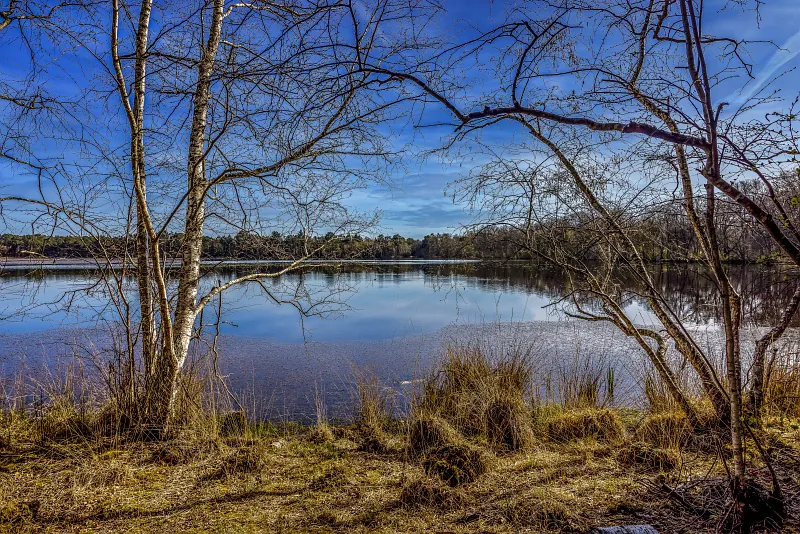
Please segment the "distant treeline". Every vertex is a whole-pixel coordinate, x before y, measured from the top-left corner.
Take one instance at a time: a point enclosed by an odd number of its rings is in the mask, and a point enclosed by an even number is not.
[[[242,231],[232,236],[205,236],[203,242],[203,257],[207,259],[298,259],[325,244],[313,257],[320,259],[353,259],[376,260],[420,259],[532,259],[521,244],[532,239],[540,241],[531,248],[548,254],[549,244],[558,239],[561,248],[567,245],[586,260],[593,260],[594,248],[585,246],[586,235],[577,229],[580,221],[559,221],[555,228],[539,228],[527,234],[519,229],[490,227],[480,231],[458,234],[430,234],[421,239],[409,238],[400,235],[368,237],[359,235],[335,236],[331,234],[309,238],[299,235],[281,235],[277,231],[265,236]],[[33,234],[29,235],[1,234],[0,239],[0,256],[15,257],[80,258],[100,258],[121,259],[127,253],[132,256],[135,252],[135,240],[121,237],[89,237]],[[652,262],[692,262],[700,256],[692,230],[672,213],[660,212],[631,223],[636,229],[633,235],[646,259]],[[729,224],[723,225],[719,236],[726,261],[748,263],[776,259],[780,253],[770,243],[741,220],[731,219]],[[161,247],[167,257],[180,257],[182,234],[164,234]]]
[[[243,231],[231,236],[206,236],[203,240],[203,257],[207,259],[285,259],[300,258],[321,247],[314,257],[321,259],[341,258],[389,260],[394,259],[441,259],[445,258],[470,259],[504,257],[505,250],[501,252],[495,247],[484,246],[479,251],[475,245],[483,241],[471,235],[432,234],[421,239],[407,238],[399,235],[370,237],[358,235],[335,236],[331,234],[317,237],[305,238],[301,235],[282,235],[276,232],[265,236]],[[33,234],[27,235],[1,234],[0,239],[0,256],[17,257],[80,258],[109,257],[116,260],[124,256],[126,249],[129,256],[135,253],[135,240],[121,237],[106,237],[99,239],[89,237]],[[169,257],[179,257],[182,240],[182,234],[166,234],[161,241],[162,250]]]

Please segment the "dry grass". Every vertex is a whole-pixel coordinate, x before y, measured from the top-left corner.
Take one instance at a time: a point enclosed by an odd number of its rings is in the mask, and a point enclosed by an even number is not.
[[[711,457],[695,456],[673,468],[669,457],[648,444],[610,445],[594,437],[561,442],[539,441],[535,446],[494,456],[493,446],[461,437],[461,445],[430,448],[421,463],[409,462],[401,455],[358,451],[359,429],[355,426],[331,428],[333,438],[315,442],[309,439],[309,429],[282,429],[279,438],[273,433],[248,431],[251,437],[208,441],[188,432],[180,439],[159,443],[129,443],[103,451],[95,441],[69,443],[69,454],[51,456],[38,445],[15,440],[0,458],[0,531],[71,532],[365,532],[586,532],[591,526],[640,522],[634,514],[647,514],[665,521],[683,513],[680,508],[664,508],[666,501],[655,499],[639,482],[660,472],[670,476],[704,476],[708,471],[724,476],[721,466]],[[461,461],[461,472],[483,471],[471,481],[448,479],[447,470]],[[780,442],[800,446],[800,430],[781,426]],[[392,433],[391,425],[385,432],[390,440],[406,440],[409,428]],[[481,457],[480,467],[464,468],[473,452]],[[171,462],[160,460],[168,450],[180,460]],[[786,456],[797,455],[796,449],[788,448]]]
[[[664,411],[647,415],[636,429],[635,434],[637,439],[659,448],[680,450],[691,437],[692,429],[684,413],[674,411],[670,412]]]
[[[457,432],[443,419],[433,416],[428,416],[424,414],[416,414],[409,424],[408,441],[408,445],[407,450],[410,457],[414,458],[425,454],[428,450],[459,442],[461,438]]]
[[[451,487],[438,480],[427,477],[421,477],[414,480],[403,485],[399,498],[400,503],[405,507],[415,508],[416,507],[432,507],[444,510],[453,510],[464,506],[468,503],[465,494],[461,489]]]
[[[528,403],[531,374],[529,353],[513,350],[505,354],[493,355],[479,348],[467,346],[449,348],[433,377],[428,381],[415,408],[414,417],[435,417],[445,421],[463,435],[483,437],[498,448],[510,450],[519,450],[532,444],[532,409]]]
[[[458,486],[476,481],[479,477],[487,471],[488,465],[485,455],[477,449],[465,444],[452,444],[439,447],[428,452],[423,462],[426,474],[437,477],[452,487]]]
[[[800,357],[796,354],[792,355],[784,354],[774,358],[770,363],[765,381],[764,404],[766,413],[778,416],[793,418],[800,418]]]
[[[556,441],[563,442],[587,438],[592,438],[611,443],[621,441],[626,433],[617,412],[607,408],[582,408],[580,409],[569,409],[559,410],[547,416],[544,422],[545,433],[548,438]]]
[[[724,466],[716,460],[717,449],[682,448],[687,437],[695,440],[683,417],[662,403],[656,412],[628,414],[625,419],[641,421],[626,433],[617,410],[602,407],[596,396],[584,394],[581,403],[532,406],[529,396],[527,363],[518,353],[493,357],[475,350],[452,351],[415,405],[410,421],[401,424],[393,418],[393,396],[375,379],[362,380],[356,422],[348,426],[331,426],[323,416],[316,426],[249,424],[241,412],[206,411],[193,389],[186,390],[180,418],[186,424],[164,442],[144,442],[109,438],[101,411],[76,410],[66,402],[32,414],[5,412],[0,422],[0,532],[431,532],[585,532],[593,526],[641,522],[642,516],[667,531],[681,531],[675,524],[692,525],[691,532],[713,531],[715,523],[702,521],[661,494],[657,499],[647,481],[672,481],[725,476]],[[797,460],[800,456],[800,422],[785,415],[770,418],[767,430],[792,514],[789,532],[800,510],[800,479],[797,475]]]
[[[650,444],[639,442],[633,442],[618,450],[617,455],[618,459],[623,464],[646,471],[654,470],[657,471],[670,471],[674,470],[680,466],[680,454],[674,449],[669,449],[654,447]]]

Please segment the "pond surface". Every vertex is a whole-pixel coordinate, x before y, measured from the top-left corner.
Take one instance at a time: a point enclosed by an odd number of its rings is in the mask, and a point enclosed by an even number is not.
[[[638,347],[611,326],[570,320],[553,303],[564,291],[564,279],[554,270],[523,264],[488,264],[468,262],[371,262],[367,264],[348,263],[270,279],[263,285],[237,286],[224,295],[221,316],[217,314],[217,302],[203,314],[203,342],[196,345],[197,354],[205,354],[212,335],[219,330],[219,372],[226,376],[231,388],[248,399],[260,416],[313,418],[316,397],[322,397],[331,416],[346,417],[352,405],[354,374],[368,369],[384,383],[401,391],[426,373],[448,344],[459,343],[481,344],[498,353],[512,345],[533,351],[537,375],[543,377],[566,365],[591,360],[593,366],[614,366],[622,388],[635,388],[642,378],[644,366]],[[108,334],[120,318],[95,271],[61,265],[43,270],[28,266],[0,271],[0,374],[8,379],[23,368],[28,373],[60,370],[77,355],[90,368],[97,365],[112,342]],[[717,335],[717,305],[712,283],[701,269],[683,266],[654,267],[653,275],[670,303],[691,328],[702,330],[711,347]],[[756,328],[767,324],[780,312],[791,276],[774,268],[733,268],[734,277],[743,294],[746,326]],[[201,290],[253,271],[253,265],[209,266]],[[646,305],[635,298],[626,303],[629,315],[640,324],[652,324],[653,318]],[[208,360],[197,357],[198,365]]]

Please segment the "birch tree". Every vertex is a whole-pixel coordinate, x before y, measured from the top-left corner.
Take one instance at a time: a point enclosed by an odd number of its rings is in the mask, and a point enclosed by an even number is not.
[[[132,394],[136,421],[161,428],[171,422],[180,380],[193,340],[200,335],[199,317],[230,288],[251,283],[276,304],[285,301],[262,282],[301,268],[339,235],[361,233],[375,225],[376,212],[356,213],[345,204],[351,192],[385,176],[398,148],[385,142],[389,120],[404,112],[405,97],[376,92],[381,77],[356,68],[360,61],[376,62],[425,45],[410,28],[411,19],[435,10],[425,1],[328,2],[324,0],[236,2],[217,0],[182,3],[112,0],[107,3],[84,4],[80,13],[58,23],[64,37],[79,46],[90,82],[82,90],[85,119],[82,134],[65,142],[82,149],[84,158],[72,167],[60,166],[37,197],[6,196],[0,200],[2,206],[24,206],[32,218],[37,210],[58,218],[72,213],[71,227],[129,236],[134,243],[122,270],[131,269],[135,277],[129,358],[136,358],[135,346],[141,347],[143,386]],[[202,284],[201,259],[204,233],[260,232],[298,235],[305,241],[301,254],[278,270],[259,270],[210,287]],[[102,209],[80,204],[69,194],[101,176],[106,178],[107,203]],[[166,257],[162,244],[179,235],[178,258]],[[331,236],[328,240],[311,239],[318,234]]]

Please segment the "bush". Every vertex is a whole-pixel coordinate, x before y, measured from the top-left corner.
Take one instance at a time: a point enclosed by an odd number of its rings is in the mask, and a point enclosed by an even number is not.
[[[465,503],[465,498],[464,494],[457,490],[449,487],[436,480],[429,478],[420,478],[404,485],[401,491],[399,500],[402,505],[408,507],[418,507],[423,506],[444,509],[454,509],[462,507]]]
[[[495,401],[487,407],[484,417],[487,437],[491,443],[504,449],[516,451],[529,446],[532,441],[532,426],[531,417],[527,406],[518,399],[514,400],[502,398]]]
[[[425,415],[421,415],[414,418],[410,423],[408,448],[409,456],[415,457],[422,455],[430,449],[439,447],[450,444],[456,443],[460,440],[457,432],[445,421],[440,418]]]
[[[426,474],[438,477],[452,487],[475,481],[481,475],[486,472],[487,466],[486,460],[480,452],[465,445],[446,445],[433,450],[428,454],[423,463]]]
[[[601,409],[585,408],[574,410],[564,410],[550,416],[545,423],[546,432],[549,438],[556,441],[568,441],[591,437],[603,441],[612,442],[619,441],[624,435],[624,429],[617,413],[609,409]]]

